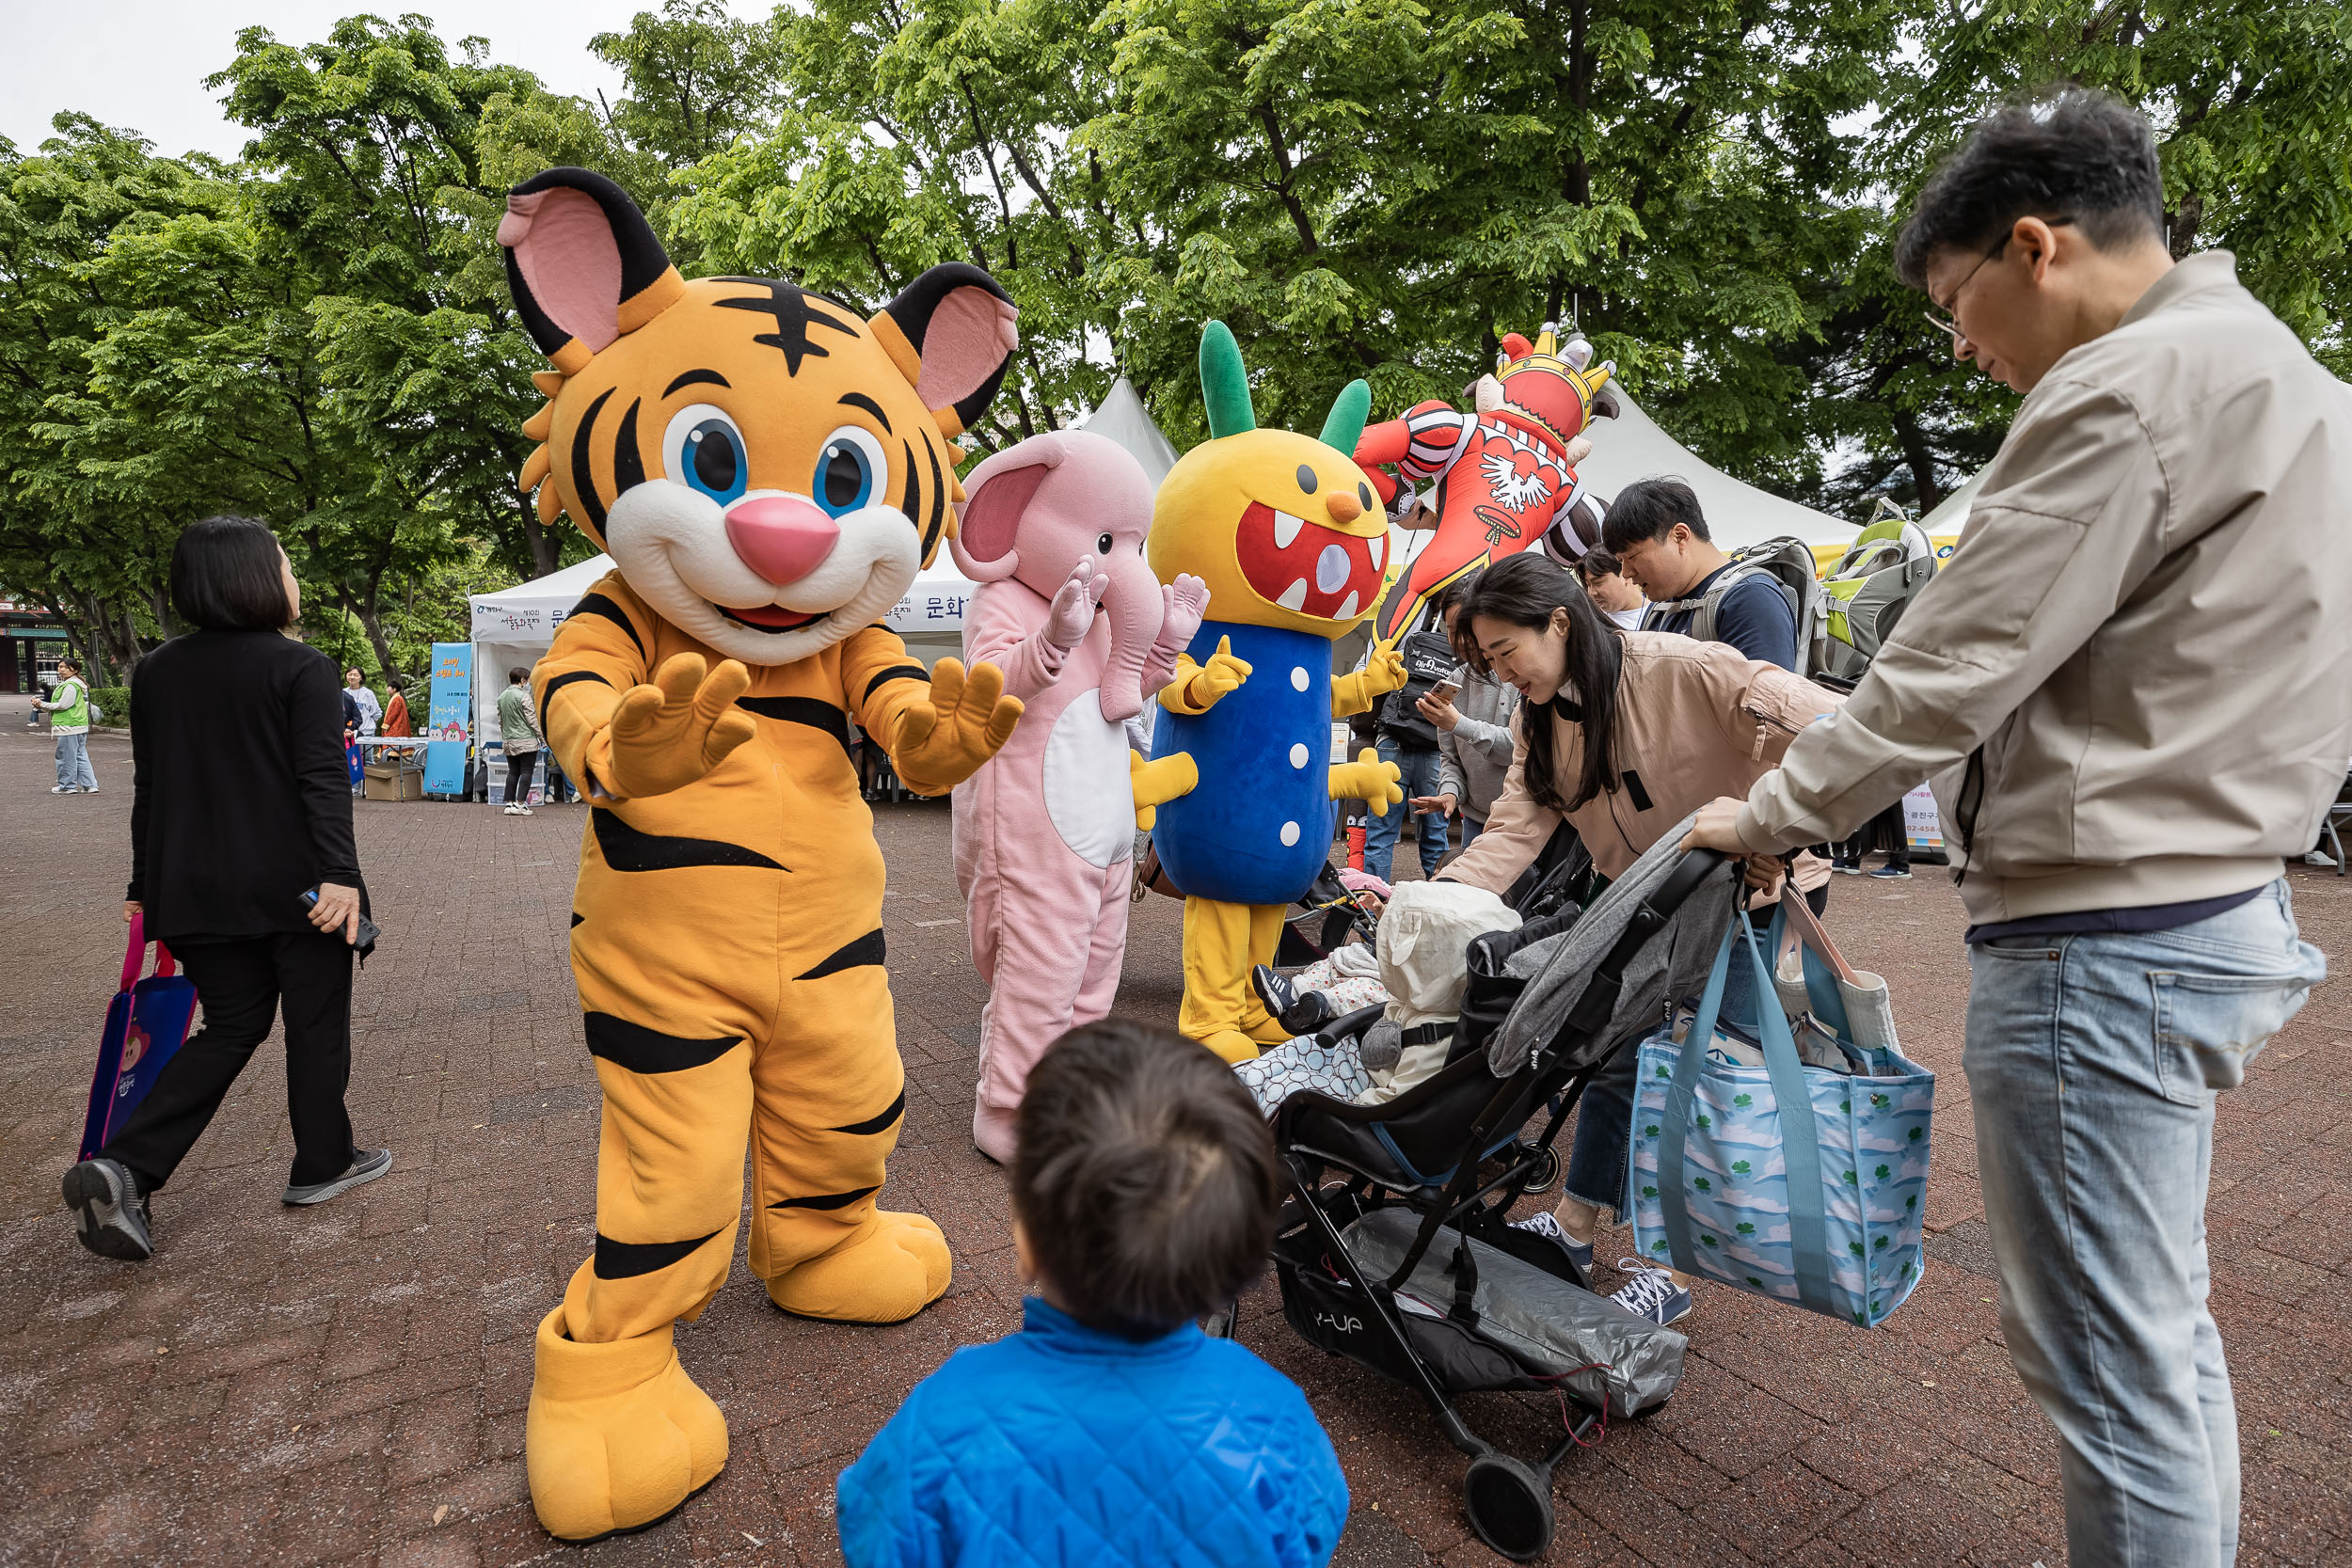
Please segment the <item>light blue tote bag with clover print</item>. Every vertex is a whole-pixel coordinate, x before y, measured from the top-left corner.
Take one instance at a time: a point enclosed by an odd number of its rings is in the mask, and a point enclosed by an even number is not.
[[[1652,1037],[1640,1046],[1630,1152],[1636,1249],[1645,1261],[1873,1327],[1905,1300],[1920,1277],[1924,1195],[1929,1167],[1934,1078],[1897,1049],[1883,981],[1849,968],[1805,909],[1786,903],[1762,942],[1746,919],[1734,919],[1688,1027]],[[1731,966],[1752,965],[1758,1022],[1753,1045],[1718,1027]],[[1797,962],[1767,965],[1792,928],[1800,938]]]

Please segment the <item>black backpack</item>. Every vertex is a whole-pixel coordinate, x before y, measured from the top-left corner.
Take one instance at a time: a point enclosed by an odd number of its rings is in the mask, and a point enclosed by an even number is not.
[[[1455,677],[1461,662],[1442,631],[1423,626],[1400,640],[1398,647],[1407,672],[1407,684],[1385,697],[1379,719],[1381,730],[1414,744],[1418,750],[1436,750],[1439,739],[1436,728],[1418,712],[1417,702],[1439,682]]]

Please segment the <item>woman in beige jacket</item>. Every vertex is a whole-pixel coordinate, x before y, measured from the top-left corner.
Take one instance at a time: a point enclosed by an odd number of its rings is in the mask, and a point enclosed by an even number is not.
[[[1484,832],[1439,875],[1502,894],[1533,862],[1563,820],[1578,832],[1601,877],[1614,878],[1699,806],[1722,794],[1740,794],[1776,764],[1796,733],[1837,705],[1838,696],[1772,664],[1748,659],[1729,646],[1674,634],[1621,630],[1601,615],[1572,575],[1533,552],[1500,562],[1472,581],[1459,614],[1461,654],[1523,697],[1515,725],[1515,757]],[[1635,1053],[1622,1049],[1587,1086],[1556,1218],[1571,1251],[1588,1269],[1600,1210],[1624,1213]],[[1659,1323],[1671,1323],[1691,1310],[1687,1280],[1628,1261],[1633,1275],[1616,1300]],[[1828,863],[1807,853],[1798,857],[1792,875],[1818,911],[1825,901]],[[1776,886],[1779,863],[1759,861],[1750,880]],[[1738,1017],[1736,1000],[1727,997],[1726,1017]]]

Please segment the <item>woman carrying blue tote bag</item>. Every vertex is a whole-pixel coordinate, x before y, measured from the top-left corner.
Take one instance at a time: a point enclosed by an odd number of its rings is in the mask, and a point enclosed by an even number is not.
[[[1630,1143],[1636,1249],[1645,1260],[1869,1327],[1883,1322],[1920,1278],[1924,1192],[1929,1167],[1934,1076],[1897,1049],[1883,982],[1848,967],[1807,911],[1785,900],[1763,942],[1745,918],[1731,922],[1696,1011],[1678,1041],[1666,1032],[1642,1043]],[[1736,962],[1752,966],[1761,1053],[1723,1049],[1717,1032],[1727,981]],[[1800,939],[1802,973],[1766,963],[1792,927]],[[1785,1007],[1795,1003],[1806,1041],[1803,1054]]]

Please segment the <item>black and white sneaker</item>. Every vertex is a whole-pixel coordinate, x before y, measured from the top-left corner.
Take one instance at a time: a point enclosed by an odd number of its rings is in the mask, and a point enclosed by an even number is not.
[[[77,1237],[85,1247],[100,1256],[121,1260],[147,1260],[153,1251],[147,1198],[137,1191],[135,1181],[128,1168],[110,1159],[97,1158],[79,1163],[66,1173],[62,1184],[64,1200],[75,1215]]]
[[[1253,966],[1250,977],[1254,990],[1275,1020],[1294,1037],[1311,1034],[1337,1016],[1327,993],[1297,988],[1292,975],[1266,966]]]
[[[392,1163],[392,1152],[388,1148],[373,1150],[356,1150],[352,1164],[341,1175],[327,1181],[305,1185],[289,1185],[280,1197],[287,1206],[307,1206],[324,1202],[374,1180],[388,1172]]]

